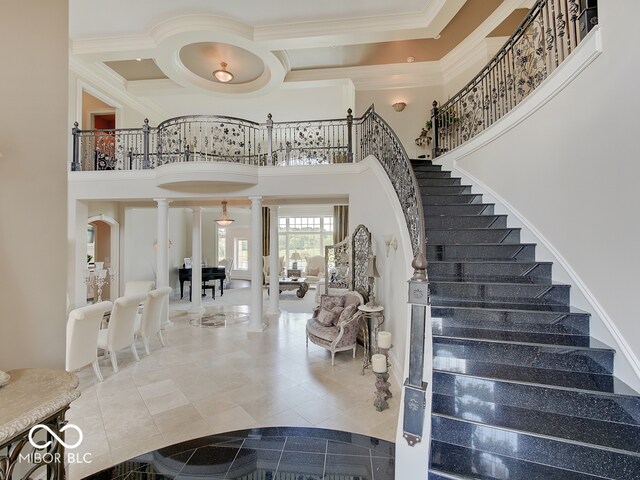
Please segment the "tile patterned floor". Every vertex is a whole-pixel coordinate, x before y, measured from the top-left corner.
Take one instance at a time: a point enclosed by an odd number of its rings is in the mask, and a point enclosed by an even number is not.
[[[105,380],[101,383],[95,382],[91,367],[79,371],[81,397],[73,403],[66,418],[83,429],[84,440],[77,453],[91,453],[91,464],[70,465],[69,478],[74,480],[153,450],[203,436],[249,428],[277,426],[316,427],[347,431],[393,441],[396,433],[399,393],[390,399],[388,410],[377,412],[373,406],[375,377],[370,371],[361,376],[362,348],[354,361],[349,351],[338,353],[333,368],[328,351],[312,344],[305,346],[305,325],[308,314],[283,312],[280,316],[269,320],[270,326],[262,333],[247,333],[245,320],[249,308],[241,306],[216,307],[230,319],[226,327],[204,328],[190,325],[184,311],[172,310],[171,318],[175,325],[164,332],[167,346],[163,349],[155,338],[151,343],[152,354],[137,363],[127,351],[117,355],[121,370],[114,374],[107,359],[101,359],[100,364]],[[393,383],[391,392],[400,393],[399,386]]]
[[[150,452],[109,468],[93,475],[89,480],[135,480],[203,478],[212,479],[301,479],[308,480],[353,479],[394,480],[395,450],[394,444],[368,436],[326,429],[291,427],[276,427],[245,430],[200,438]]]

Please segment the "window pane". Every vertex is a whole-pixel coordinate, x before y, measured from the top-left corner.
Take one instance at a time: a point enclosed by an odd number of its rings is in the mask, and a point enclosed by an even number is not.
[[[235,259],[236,269],[241,270],[248,270],[248,240],[246,239],[237,238],[235,244]]]
[[[218,228],[218,241],[217,260],[219,261],[223,259],[227,258],[226,245],[226,228]]]

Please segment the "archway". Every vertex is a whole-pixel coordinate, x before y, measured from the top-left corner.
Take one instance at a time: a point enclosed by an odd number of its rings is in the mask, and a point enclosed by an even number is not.
[[[121,280],[120,275],[121,271],[120,264],[119,245],[120,241],[119,224],[116,220],[109,216],[101,214],[92,216],[88,218],[88,224],[95,226],[95,256],[94,261],[101,261],[112,268],[112,272],[116,274],[115,283],[107,288],[103,289],[103,300],[119,298],[120,286]]]

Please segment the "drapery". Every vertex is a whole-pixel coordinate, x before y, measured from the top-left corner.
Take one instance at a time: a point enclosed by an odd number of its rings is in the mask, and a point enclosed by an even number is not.
[[[334,205],[334,227],[333,238],[334,244],[338,243],[345,239],[349,235],[348,210],[349,209],[348,205]]]

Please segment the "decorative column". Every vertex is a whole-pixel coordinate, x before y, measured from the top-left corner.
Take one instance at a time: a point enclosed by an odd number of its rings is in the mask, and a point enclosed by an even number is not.
[[[269,306],[268,313],[271,314],[276,315],[280,313],[279,304],[279,275],[280,267],[278,241],[278,205],[269,206],[270,210],[270,255],[269,259],[270,265],[269,269],[270,273],[269,278]]]
[[[169,202],[166,198],[156,198],[157,206],[157,238],[156,253],[157,257],[156,268],[156,288],[169,286]],[[161,324],[163,329],[173,325],[169,318],[169,314],[168,298],[166,298],[161,317]]]
[[[193,207],[192,236],[192,272],[190,289],[191,293],[191,307],[188,313],[191,318],[200,319],[204,311],[202,304],[202,207]]]
[[[264,329],[262,312],[263,308],[262,267],[262,197],[250,197],[251,203],[251,238],[249,255],[251,274],[251,295],[249,332],[262,332]]]

